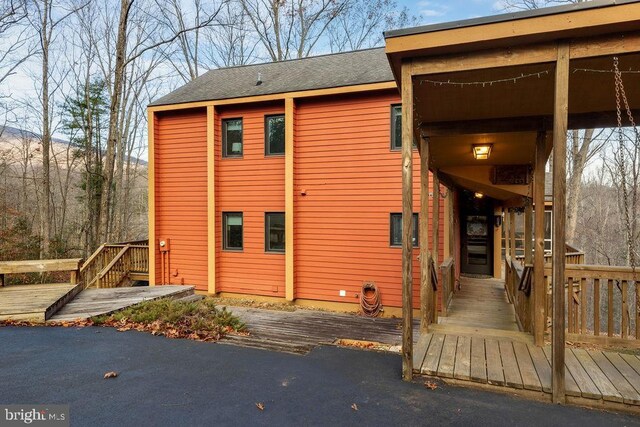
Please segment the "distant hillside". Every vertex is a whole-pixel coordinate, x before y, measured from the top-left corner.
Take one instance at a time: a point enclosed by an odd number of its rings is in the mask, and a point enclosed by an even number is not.
[[[40,134],[26,130],[8,126],[4,126],[0,128],[0,161],[5,161],[8,163],[20,162],[27,158],[32,161],[41,159],[41,145],[42,137]],[[56,158],[60,166],[63,167],[68,164],[69,156],[74,153],[75,146],[66,140],[54,137],[51,141],[51,147],[52,157]],[[147,167],[147,160],[131,158],[131,163],[143,167]]]

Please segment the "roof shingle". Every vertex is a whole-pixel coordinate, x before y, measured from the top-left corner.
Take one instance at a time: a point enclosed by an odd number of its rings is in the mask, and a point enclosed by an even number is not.
[[[209,71],[191,82],[156,100],[149,105],[154,106],[203,101],[217,100],[300,91],[394,81],[393,75],[383,47],[372,49],[325,55],[300,59],[218,69]],[[259,73],[263,84],[256,85]]]

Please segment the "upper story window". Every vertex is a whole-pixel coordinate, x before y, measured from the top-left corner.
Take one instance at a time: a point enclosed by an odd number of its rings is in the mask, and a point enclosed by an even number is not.
[[[391,150],[400,150],[402,147],[402,105],[391,105]]]
[[[391,246],[402,246],[402,213],[392,213],[390,219],[390,242]],[[413,213],[413,232],[412,241],[413,247],[419,247],[418,215],[417,213]]]
[[[226,119],[222,121],[223,145],[223,157],[242,157],[243,153],[243,122],[241,118],[237,118],[235,119]]]
[[[285,115],[273,115],[265,117],[265,155],[281,155],[285,153]]]

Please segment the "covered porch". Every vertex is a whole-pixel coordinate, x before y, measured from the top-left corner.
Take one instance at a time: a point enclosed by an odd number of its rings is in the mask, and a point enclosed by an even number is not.
[[[529,385],[559,403],[567,402],[567,396],[636,405],[640,389],[637,350],[624,354],[566,348],[567,340],[636,349],[640,332],[635,268],[568,264],[575,261],[566,251],[566,143],[567,130],[618,126],[620,115],[637,116],[640,100],[637,72],[640,68],[640,3],[633,1],[595,1],[590,3],[389,32],[386,36],[386,50],[402,95],[403,257],[403,377],[409,381],[416,372],[473,381],[472,368],[478,382],[527,389]],[[463,277],[465,264],[472,277],[494,276],[502,287],[505,300],[517,329],[477,327],[469,316],[470,331],[447,329],[449,311],[455,308],[458,286],[471,286],[473,279]],[[449,247],[444,260],[438,260],[439,237],[428,240],[430,194],[439,194],[443,186],[452,197],[446,207]],[[414,349],[412,302],[413,213],[419,212],[420,310],[420,333]],[[545,253],[545,167],[551,154],[553,158],[553,209],[551,254]],[[421,197],[418,208],[413,206],[411,190],[414,153],[419,156]],[[516,257],[516,216],[524,216],[523,257]],[[433,197],[433,228],[439,227],[439,197]],[[616,103],[616,95],[626,88],[626,101]],[[481,293],[470,297],[470,301],[483,305]],[[435,265],[441,271],[440,283],[435,284]],[[502,380],[491,381],[490,371],[502,375]],[[478,206],[479,211],[467,211],[465,206]],[[434,175],[432,187],[428,171]]]

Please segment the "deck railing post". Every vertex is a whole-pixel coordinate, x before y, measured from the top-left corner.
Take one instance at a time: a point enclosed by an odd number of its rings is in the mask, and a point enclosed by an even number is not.
[[[558,48],[558,53],[556,65],[554,105],[553,143],[553,205],[554,213],[553,217],[552,264],[552,385],[553,402],[558,403],[565,403],[565,310],[564,306],[565,294],[565,265],[566,237],[565,233],[566,211],[566,137],[568,122],[569,65],[570,59],[568,43],[559,43]]]

